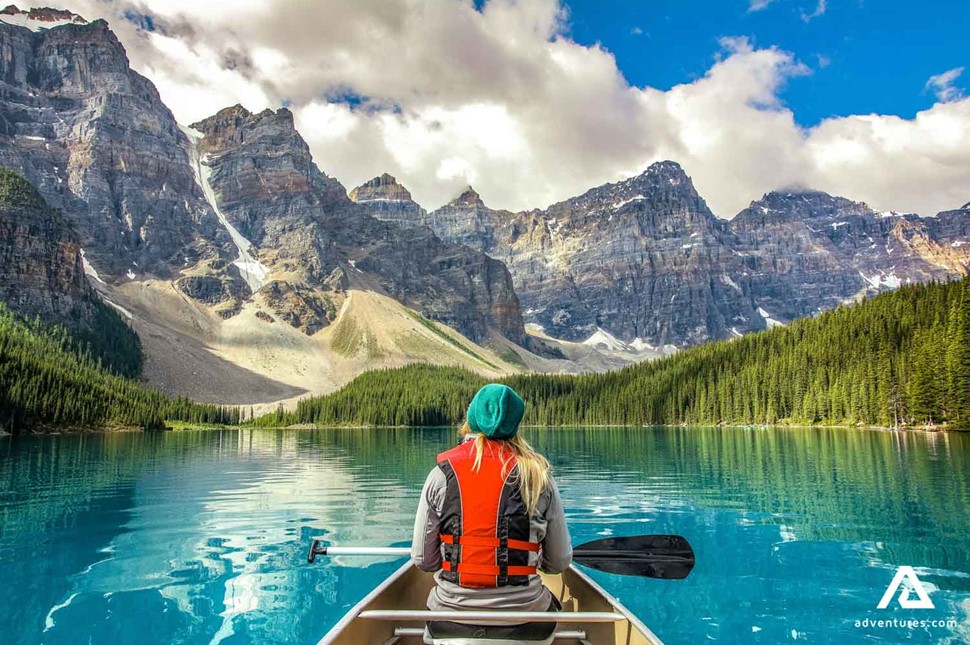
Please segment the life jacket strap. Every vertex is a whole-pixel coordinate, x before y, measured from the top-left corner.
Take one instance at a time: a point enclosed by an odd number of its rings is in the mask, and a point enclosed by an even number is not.
[[[451,561],[444,561],[441,568],[445,571],[455,571],[460,574],[466,574],[496,576],[504,574],[510,576],[528,576],[537,574],[537,566],[512,566],[502,567],[495,565],[479,565],[463,563],[459,563],[457,567],[453,567]]]
[[[462,545],[499,548],[505,547],[510,549],[534,552],[539,552],[541,547],[540,543],[535,543],[527,541],[511,539],[504,539],[489,537],[461,536],[455,536],[451,534],[440,534],[439,537],[443,544],[458,545]]]

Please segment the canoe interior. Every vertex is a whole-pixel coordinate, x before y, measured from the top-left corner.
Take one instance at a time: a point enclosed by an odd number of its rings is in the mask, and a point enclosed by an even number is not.
[[[390,621],[355,618],[360,611],[383,609],[405,610],[425,610],[428,595],[434,584],[433,575],[406,564],[351,610],[348,614],[320,643],[338,645],[382,644],[392,638],[396,627],[423,628],[423,623],[404,621]],[[586,631],[586,642],[598,645],[662,645],[660,640],[625,608],[580,571],[572,567],[561,575],[542,574],[543,583],[553,592],[563,605],[563,611],[604,612],[616,612],[627,616],[628,620],[611,623],[578,623],[560,624],[560,629]],[[416,645],[422,642],[419,637],[406,637],[397,642],[401,645]],[[556,645],[579,645],[581,641],[573,639],[556,639]]]

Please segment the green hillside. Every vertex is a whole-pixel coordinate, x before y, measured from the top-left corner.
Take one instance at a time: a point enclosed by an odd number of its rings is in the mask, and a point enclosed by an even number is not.
[[[237,409],[195,403],[182,399],[171,399],[160,393],[143,387],[139,382],[118,375],[104,366],[100,353],[83,346],[62,327],[45,325],[38,321],[29,322],[12,313],[0,302],[0,429],[14,434],[42,428],[95,429],[118,427],[160,428],[166,419],[213,423],[238,423]]]
[[[541,425],[790,424],[916,426],[945,424],[954,429],[970,429],[970,278],[958,282],[910,286],[781,327],[734,340],[705,344],[652,363],[643,363],[610,373],[574,376],[526,375],[504,379],[529,403],[524,423]],[[429,425],[458,423],[474,391],[484,383],[481,377],[460,369],[418,365],[364,374],[335,394],[300,401],[295,413],[276,412],[256,421],[261,425],[312,423],[320,425]]]
[[[74,339],[75,350],[93,355],[108,369],[123,376],[136,377],[140,374],[143,358],[139,337],[113,308],[92,292],[77,295],[77,303],[71,312],[63,313],[55,319],[49,314],[46,322],[63,324]],[[9,220],[3,234],[10,234],[18,229],[33,239],[32,248],[43,248],[44,244],[76,237],[70,224],[63,214],[49,206],[34,186],[23,175],[0,165],[0,220]],[[3,272],[7,282],[11,279],[9,272]],[[29,308],[18,313],[33,313]],[[17,224],[18,213],[21,220]]]

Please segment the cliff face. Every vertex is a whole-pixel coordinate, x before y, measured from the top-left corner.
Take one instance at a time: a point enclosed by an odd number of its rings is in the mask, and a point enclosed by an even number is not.
[[[85,273],[93,270],[85,265],[84,253],[77,242],[73,228],[68,220],[44,201],[34,186],[16,172],[0,167],[0,302],[12,311],[28,319],[39,317],[44,323],[62,325],[76,344],[92,354],[107,368],[117,373],[133,377],[141,373],[142,353],[138,338],[116,309],[103,301],[88,282]]]
[[[958,211],[932,218],[922,218],[912,214],[878,213],[864,204],[816,191],[769,193],[736,216],[729,225],[744,265],[743,280],[753,300],[775,317],[784,320],[813,314],[885,288],[895,288],[905,283],[947,279],[964,273],[968,265],[964,242],[970,229],[970,217]]]
[[[655,345],[685,345],[730,336],[732,327],[741,333],[760,328],[762,324],[732,277],[740,265],[729,249],[723,229],[680,166],[670,161],[654,164],[641,175],[619,183],[602,186],[538,212],[528,213],[501,236],[515,250],[509,259],[521,281],[523,300],[541,325],[553,335],[584,340],[599,327],[624,340]]]
[[[11,310],[28,317],[39,316],[47,321],[75,326],[91,320],[90,301],[94,294],[85,277],[79,246],[66,219],[46,204],[32,185],[16,173],[0,167],[0,301],[5,302]]]
[[[186,153],[186,140],[151,83],[130,69],[124,49],[104,21],[87,22],[71,13],[34,10],[27,14],[8,7],[0,22],[0,163],[24,174],[52,206],[61,210],[74,225],[88,257],[109,279],[135,274],[171,275],[175,269],[218,254],[228,241],[195,182]]]
[[[740,262],[730,249],[724,225],[716,219],[681,168],[673,162],[656,163],[638,177],[600,187],[545,209],[516,213],[489,209],[473,189],[467,189],[457,199],[428,215],[421,210],[414,220],[433,229],[440,237],[481,250],[507,263],[528,322],[540,327],[551,336],[571,340],[596,340],[601,329],[632,344],[633,349],[670,344],[682,345],[730,335],[732,328],[741,333],[765,326],[733,278],[740,273]],[[375,202],[373,195],[358,192],[357,198],[381,217],[389,217],[385,202]]]
[[[514,213],[489,209],[473,189],[467,189],[456,200],[429,214],[412,201],[408,192],[386,175],[367,183],[351,195],[378,217],[430,227],[441,238],[479,249],[506,263],[513,277],[526,321],[559,338],[625,344],[632,349],[669,344],[684,346],[711,339],[727,338],[818,312],[900,284],[960,276],[970,267],[970,210],[964,208],[929,217],[876,212],[864,204],[814,191],[776,192],[764,196],[727,223],[715,218],[677,163],[661,161],[636,178],[599,187],[543,210]]]
[[[318,170],[302,137],[294,130],[292,113],[285,109],[252,114],[237,105],[191,126],[203,136],[198,145],[208,182],[216,196],[218,210],[231,226],[261,250],[258,259],[272,271],[271,278],[331,292],[339,300],[339,292],[347,286],[379,290],[476,340],[484,339],[492,327],[508,338],[522,343],[525,339],[521,313],[508,271],[500,262],[457,245],[443,242],[428,229],[379,220],[369,215],[363,207],[349,199],[342,185]],[[314,309],[309,301],[303,309]]]

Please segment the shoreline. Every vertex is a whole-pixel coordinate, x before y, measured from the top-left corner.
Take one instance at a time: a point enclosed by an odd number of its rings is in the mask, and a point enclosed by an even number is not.
[[[365,425],[336,425],[320,426],[305,423],[286,426],[269,426],[202,424],[174,421],[168,421],[165,428],[149,430],[136,427],[122,426],[95,428],[69,427],[61,428],[33,428],[21,433],[10,433],[0,429],[0,439],[10,438],[95,434],[136,433],[154,434],[158,433],[218,430],[284,430],[299,431],[333,429],[338,430],[392,430],[415,429],[457,429],[457,426]],[[936,426],[929,425],[892,427],[886,426],[834,424],[721,424],[663,424],[641,425],[617,424],[594,424],[520,425],[524,429],[566,428],[570,429],[599,428],[645,429],[650,428],[745,429],[751,431],[773,429],[837,429],[890,432],[919,432],[928,434],[968,432],[954,429],[942,425]]]

